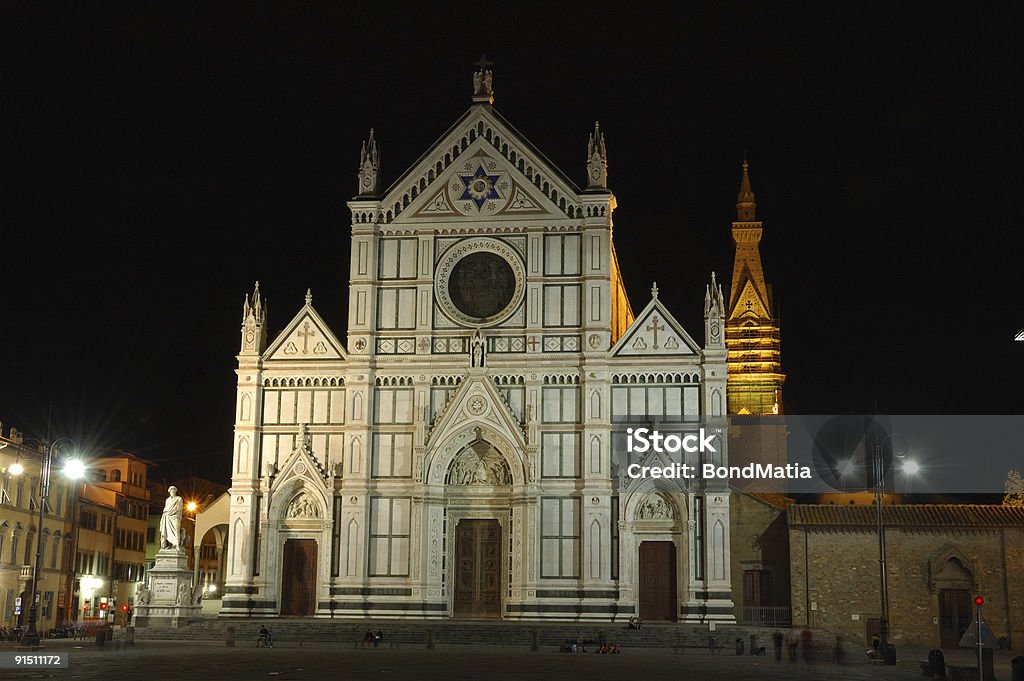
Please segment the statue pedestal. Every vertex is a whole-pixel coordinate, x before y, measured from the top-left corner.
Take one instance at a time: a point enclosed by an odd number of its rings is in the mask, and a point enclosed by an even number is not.
[[[157,626],[185,627],[190,619],[198,619],[201,615],[201,607],[198,602],[200,594],[195,593],[192,583],[193,573],[187,566],[187,555],[175,549],[161,549],[156,556],[154,567],[149,570],[147,577],[149,582],[148,589],[143,591],[140,600],[136,603],[133,624],[138,627]]]

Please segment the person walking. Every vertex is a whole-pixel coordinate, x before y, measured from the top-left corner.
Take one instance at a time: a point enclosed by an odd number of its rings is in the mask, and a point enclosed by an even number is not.
[[[781,631],[776,631],[773,635],[773,641],[775,657],[775,661],[782,661],[782,654],[784,637]]]

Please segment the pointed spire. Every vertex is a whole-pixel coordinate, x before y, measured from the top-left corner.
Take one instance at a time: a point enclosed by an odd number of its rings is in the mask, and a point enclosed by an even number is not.
[[[713,270],[710,285],[706,286],[704,314],[706,318],[711,317],[723,317],[725,308],[724,297],[721,286],[718,284],[716,274]]]
[[[600,131],[599,122],[595,120],[594,129],[589,138],[587,152],[587,189],[607,189],[607,155],[604,136]]]
[[[243,305],[242,326],[242,341],[241,350],[243,354],[260,353],[265,346],[266,336],[266,313],[262,303],[258,282],[256,282],[252,295],[246,294]]]
[[[377,196],[379,189],[380,158],[376,141],[374,137],[374,129],[371,127],[368,140],[363,142],[360,153],[360,164],[358,173],[359,197],[372,197]]]
[[[742,166],[742,172],[741,183],[737,198],[737,220],[743,222],[750,222],[755,220],[755,210],[756,206],[754,194],[751,188],[748,170],[749,166],[745,151]]]
[[[255,284],[253,296],[254,313],[258,321],[264,321],[264,314],[261,296],[259,289],[259,283],[257,280]]]
[[[486,54],[482,54],[480,58],[475,62],[476,70],[473,76],[473,93],[472,102],[480,104],[493,104],[493,74],[490,68],[494,63],[486,57]]]
[[[305,303],[308,307],[312,302],[312,298],[311,289],[307,288],[307,291],[305,295]]]

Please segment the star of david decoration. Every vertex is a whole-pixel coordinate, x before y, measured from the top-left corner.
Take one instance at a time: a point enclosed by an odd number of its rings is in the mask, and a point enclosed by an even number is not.
[[[470,200],[474,201],[478,209],[481,209],[486,201],[501,198],[497,192],[495,185],[500,176],[499,174],[489,174],[481,163],[473,175],[458,175],[466,186],[459,200]]]

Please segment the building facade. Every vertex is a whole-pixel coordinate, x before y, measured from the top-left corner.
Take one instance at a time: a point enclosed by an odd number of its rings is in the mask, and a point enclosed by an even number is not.
[[[1024,565],[1024,507],[965,505],[911,505],[893,504],[882,506],[887,539],[886,560],[891,638],[897,646],[956,648],[965,630],[974,622],[973,597],[980,595],[985,599],[983,618],[997,639],[1004,639],[1004,648],[1024,641],[1024,583],[1020,578]],[[848,641],[869,645],[879,626],[880,582],[876,509],[866,505],[796,505],[788,507],[789,543],[791,555],[793,623],[841,634]]]
[[[149,467],[154,465],[128,452],[119,451],[91,460],[89,480],[81,486],[81,494],[78,500],[78,529],[75,545],[75,590],[73,596],[73,606],[77,619],[91,620],[100,619],[120,621],[133,606],[138,582],[142,580],[145,568],[147,529],[150,512],[150,492],[147,488]]]
[[[639,614],[649,620],[734,620],[730,551],[730,496],[727,487],[635,479],[627,475],[623,428],[650,423],[668,431],[712,433],[714,462],[727,462],[725,299],[713,277],[705,293],[703,343],[681,327],[653,287],[644,309],[634,314],[621,281],[613,239],[614,194],[609,190],[604,136],[596,125],[587,145],[584,189],[555,167],[493,108],[492,73],[484,67],[474,75],[473,104],[448,132],[387,190],[382,190],[378,147],[372,131],[359,157],[358,195],[349,202],[352,216],[348,329],[344,345],[314,308],[311,295],[280,334],[268,342],[266,312],[258,286],[243,306],[223,616],[311,615],[325,617],[490,617],[510,619],[614,619]],[[666,465],[653,453],[639,462]]]
[[[31,599],[31,582],[38,549],[41,553],[41,566],[38,587],[40,605],[37,614],[37,630],[44,632],[69,618],[71,574],[73,500],[76,485],[53,474],[41,534],[39,538],[39,484],[43,452],[40,446],[29,446],[15,428],[11,428],[6,437],[0,432],[0,608],[0,627],[27,626]]]

